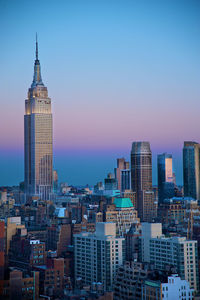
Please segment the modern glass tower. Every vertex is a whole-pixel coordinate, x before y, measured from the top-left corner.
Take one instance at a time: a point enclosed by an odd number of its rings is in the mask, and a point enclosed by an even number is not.
[[[184,142],[183,155],[183,170],[184,190],[184,196],[189,197],[191,197],[197,200],[200,200],[200,144],[190,141],[186,141]]]
[[[52,163],[53,154],[52,145],[52,123],[51,100],[48,96],[48,92],[42,81],[40,63],[38,57],[38,47],[37,36],[36,38],[36,57],[34,67],[34,72],[33,81],[28,91],[28,98],[25,102],[24,131],[24,142],[25,164],[25,192],[27,196],[38,196],[44,200],[48,200],[52,191],[53,182]]]
[[[172,164],[172,155],[170,154],[164,153],[157,156],[158,179],[158,193],[159,203],[162,203],[166,198],[170,198],[174,196],[174,180]]]

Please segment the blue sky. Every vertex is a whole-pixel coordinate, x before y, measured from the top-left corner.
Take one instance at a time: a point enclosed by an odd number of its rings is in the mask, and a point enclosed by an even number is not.
[[[0,11],[1,54],[0,59],[1,105],[3,113],[0,119],[0,137],[1,141],[0,152],[0,185],[15,184],[23,180],[23,127],[24,101],[33,76],[33,67],[35,51],[35,33],[38,32],[39,46],[39,57],[41,62],[43,82],[47,85],[53,105],[54,127],[54,163],[61,181],[66,181],[76,184],[92,184],[106,176],[107,171],[112,171],[117,157],[124,156],[128,158],[132,142],[136,140],[150,140],[154,158],[153,171],[154,182],[156,182],[156,155],[165,151],[173,154],[178,184],[182,181],[182,162],[181,153],[184,139],[200,141],[198,121],[199,117],[200,75],[200,1],[183,1],[31,1],[12,1],[0,0]]]

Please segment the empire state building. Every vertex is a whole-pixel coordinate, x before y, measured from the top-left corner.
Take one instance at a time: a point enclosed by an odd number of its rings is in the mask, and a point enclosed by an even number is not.
[[[42,82],[40,62],[38,58],[38,47],[37,36],[36,38],[36,57],[34,67],[34,72],[33,81],[28,91],[28,95],[27,100],[25,100],[24,132],[25,168],[25,192],[27,196],[38,196],[44,200],[48,200],[52,191],[53,181],[52,162],[53,158],[52,141],[52,123],[51,100],[48,96],[48,91]]]

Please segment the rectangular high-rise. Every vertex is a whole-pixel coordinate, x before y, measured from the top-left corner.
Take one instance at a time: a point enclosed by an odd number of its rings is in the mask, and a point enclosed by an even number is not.
[[[27,196],[38,196],[44,200],[48,200],[52,191],[53,181],[52,160],[53,156],[52,141],[52,123],[51,100],[48,96],[48,92],[42,81],[40,63],[38,59],[38,45],[36,40],[36,58],[34,68],[34,75],[32,84],[28,92],[28,98],[25,102],[24,131],[24,142],[25,164],[25,192]]]
[[[141,259],[142,261],[154,264],[155,269],[165,271],[168,266],[172,266],[175,267],[177,272],[181,278],[186,280],[190,283],[190,287],[195,289],[196,291],[199,290],[199,275],[198,262],[197,241],[193,240],[187,240],[186,237],[172,236],[174,237],[165,237],[162,233],[162,227],[160,223],[156,223],[152,224],[148,223],[142,223],[142,230],[140,250]]]
[[[125,158],[118,158],[117,161],[117,168],[115,168],[115,177],[117,181],[117,189],[121,191],[122,191],[122,185],[121,170],[128,170],[129,168],[129,162],[125,161]]]
[[[174,180],[172,164],[172,155],[170,154],[164,153],[157,156],[158,179],[158,197],[159,203],[161,203],[167,198],[172,198],[174,195]]]
[[[123,238],[116,237],[116,224],[107,222],[101,222],[96,224],[96,232],[92,234],[93,233],[83,233],[74,235],[74,251],[75,273],[75,280],[78,278],[82,278],[83,284],[87,285],[91,285],[95,282],[101,284],[104,291],[108,291],[112,290],[115,276],[119,266],[122,265],[125,259],[125,239]]]
[[[184,143],[183,154],[183,170],[184,190],[184,196],[187,197],[191,197],[197,200],[200,200],[200,144],[193,142],[189,141],[185,141]]]

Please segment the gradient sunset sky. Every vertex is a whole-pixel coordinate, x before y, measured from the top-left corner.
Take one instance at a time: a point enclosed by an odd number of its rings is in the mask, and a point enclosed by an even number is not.
[[[0,0],[0,33],[1,38],[0,57],[1,114],[0,123],[0,186],[17,184],[23,180],[23,128],[24,102],[33,77],[33,67],[35,56],[35,33],[38,32],[39,48],[39,57],[41,65],[43,82],[47,86],[53,105],[54,155],[54,167],[58,170],[59,180],[75,184],[94,184],[104,178],[115,166],[117,157],[125,157],[129,159],[132,141],[146,140],[150,142],[153,153],[153,179],[156,184],[156,155],[165,151],[173,154],[177,183],[182,183],[182,149],[184,140],[200,140],[200,0],[133,1],[104,0],[36,1],[22,1]]]

